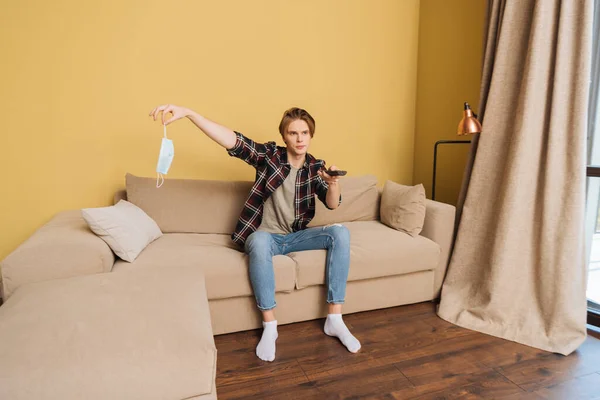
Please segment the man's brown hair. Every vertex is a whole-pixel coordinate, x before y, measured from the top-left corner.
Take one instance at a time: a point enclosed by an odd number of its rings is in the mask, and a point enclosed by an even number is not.
[[[312,116],[305,110],[297,107],[293,107],[285,111],[279,126],[279,133],[283,136],[287,129],[290,123],[294,121],[299,119],[305,121],[308,125],[311,138],[314,136],[315,130],[315,122]]]

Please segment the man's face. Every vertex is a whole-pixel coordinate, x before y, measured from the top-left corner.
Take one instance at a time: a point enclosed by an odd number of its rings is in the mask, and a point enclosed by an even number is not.
[[[307,124],[304,120],[298,119],[289,124],[286,131],[283,136],[284,141],[286,144],[288,153],[298,156],[306,154],[311,140],[310,130]]]

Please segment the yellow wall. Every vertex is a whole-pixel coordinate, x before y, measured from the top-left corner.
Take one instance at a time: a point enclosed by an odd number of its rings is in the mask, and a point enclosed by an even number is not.
[[[113,192],[124,185],[125,172],[153,177],[162,133],[161,126],[146,117],[152,106],[167,102],[188,106],[233,129],[240,130],[258,141],[279,140],[277,126],[284,110],[294,105],[306,108],[317,120],[316,136],[309,152],[349,171],[349,175],[375,174],[382,184],[386,178],[407,184],[412,183],[419,13],[419,0],[400,0],[220,1],[141,1],[22,0],[2,2],[0,17],[0,109],[2,113],[3,174],[0,213],[0,260],[60,210],[109,205]],[[230,157],[186,120],[168,129],[177,153],[168,178],[253,179],[253,169]]]
[[[483,29],[486,2],[482,0],[421,0],[418,53],[418,75],[414,159],[414,182],[425,184],[427,197],[431,199],[433,153],[435,142],[439,140],[470,140],[468,136],[457,136],[456,132],[458,123],[462,117],[463,103],[468,101],[477,114],[478,109],[481,72]],[[436,186],[436,200],[456,205],[469,149],[469,144],[443,144],[438,147],[438,160]]]

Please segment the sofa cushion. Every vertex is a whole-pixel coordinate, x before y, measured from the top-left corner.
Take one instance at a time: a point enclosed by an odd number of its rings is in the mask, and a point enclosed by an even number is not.
[[[162,187],[156,188],[156,178],[145,178],[127,174],[126,181],[127,200],[144,210],[158,225],[163,233],[206,233],[229,234],[233,232],[240,213],[252,186],[252,182],[240,181],[222,181],[179,179],[166,179]]]
[[[128,201],[121,200],[115,206],[82,209],[82,216],[92,231],[108,244],[118,257],[128,262],[134,261],[141,251],[150,243],[160,237],[162,233],[156,223],[141,209]]]
[[[426,201],[425,190],[422,184],[411,186],[401,185],[388,180],[385,184],[381,200],[381,207],[380,211],[381,217],[381,222],[390,227],[407,233],[414,237],[420,234],[423,228],[426,210]]]
[[[205,295],[202,271],[195,268],[173,267],[169,269],[157,268],[129,273],[107,273],[27,284],[20,287],[0,309],[0,399],[26,399],[97,400],[104,399],[163,399],[216,398],[214,379],[216,368],[216,351],[212,334],[210,314]]]
[[[246,254],[238,250],[228,235],[206,234],[164,234],[164,235],[149,245],[132,264],[118,260],[113,267],[113,272],[153,267],[192,266],[197,267],[204,272],[206,283],[207,295],[209,300],[253,295],[248,273],[248,258]],[[295,274],[295,262],[287,256],[279,255],[273,258],[276,286],[276,292],[290,291],[294,290]]]
[[[349,229],[351,246],[350,267],[348,281],[354,281],[435,269],[440,256],[440,247],[434,242],[422,236],[413,237],[403,232],[392,229],[377,221],[356,221],[342,224]],[[312,250],[287,254],[296,262],[296,288],[300,289],[308,286],[325,284],[326,250]]]
[[[372,175],[367,175],[358,177],[341,177],[339,181],[342,197],[342,201],[338,208],[331,210],[327,209],[320,201],[316,201],[315,216],[308,225],[308,227],[324,226],[329,224],[356,221],[371,221],[378,220],[379,216],[379,201],[380,195],[377,186],[377,178]]]

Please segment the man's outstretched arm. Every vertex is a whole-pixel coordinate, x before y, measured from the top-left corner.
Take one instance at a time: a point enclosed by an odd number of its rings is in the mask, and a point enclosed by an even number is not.
[[[150,117],[151,115],[155,121],[159,113],[161,114],[161,120],[163,124],[167,125],[179,119],[186,117],[191,121],[203,132],[210,138],[226,149],[232,149],[236,143],[236,135],[234,131],[215,122],[210,120],[194,111],[183,107],[168,104],[159,106],[150,112]],[[165,121],[165,114],[172,114],[171,118]]]
[[[257,143],[241,134],[208,119],[194,111],[183,107],[168,104],[159,106],[152,110],[149,115],[156,119],[160,113],[163,124],[167,125],[179,119],[186,117],[191,121],[210,138],[226,149],[230,155],[241,159],[253,167],[257,167],[263,164],[267,157],[271,156],[275,150],[276,146],[274,142],[270,142],[266,145],[261,143]],[[172,117],[165,121],[165,115],[171,113]]]

